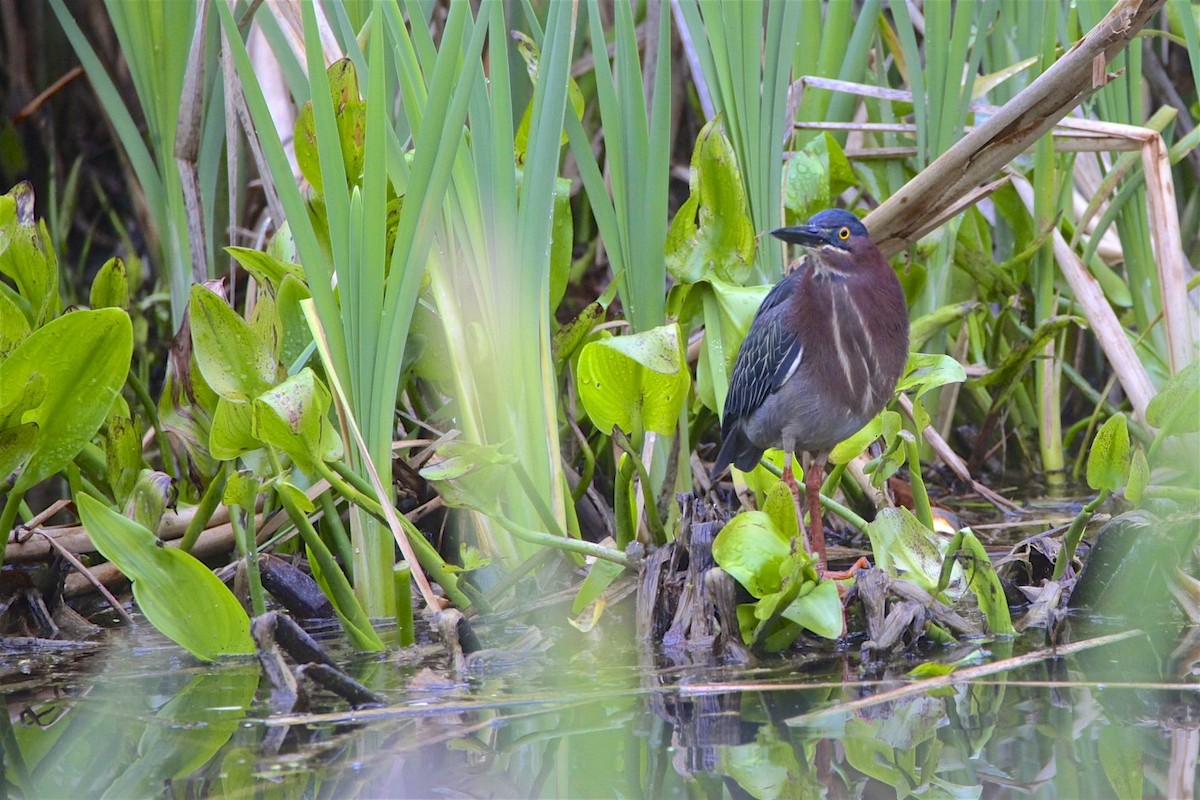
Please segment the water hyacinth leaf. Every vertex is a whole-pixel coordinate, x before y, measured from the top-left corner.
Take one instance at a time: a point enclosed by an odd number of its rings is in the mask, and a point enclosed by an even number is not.
[[[1146,421],[1151,425],[1162,430],[1164,434],[1194,433],[1200,430],[1200,359],[1195,359],[1187,366],[1169,378],[1148,405],[1146,411]]]
[[[311,369],[307,368],[254,400],[252,426],[254,438],[283,450],[302,471],[311,476],[317,475],[319,463],[340,457],[342,450],[341,441],[328,418],[331,396],[328,390]]]
[[[516,456],[504,452],[497,446],[458,441],[445,444],[437,448],[435,458],[420,470],[420,475],[436,485],[438,491],[448,506],[469,508],[483,512],[498,511],[497,502],[508,474],[507,466],[516,462]]]
[[[349,186],[357,184],[363,172],[366,110],[359,93],[356,71],[350,59],[344,58],[335,62],[327,70],[328,83],[331,96],[345,174]],[[311,100],[304,104],[295,124],[294,133],[294,144],[297,164],[317,194],[324,194],[313,107]]]
[[[23,463],[29,458],[37,444],[38,432],[38,427],[36,423],[27,423],[0,430],[0,476],[9,476]]]
[[[115,257],[110,259],[100,268],[92,282],[89,295],[89,304],[93,309],[111,307],[128,310],[130,302],[130,290],[128,272],[122,259]]]
[[[690,195],[669,225],[666,242],[666,267],[678,282],[694,283],[710,275],[734,284],[744,283],[752,268],[756,242],[754,229],[743,184],[733,148],[721,127],[721,118],[717,116],[706,124],[699,134],[691,159]]]
[[[1004,590],[985,548],[976,535],[969,529],[963,529],[961,550],[957,557],[967,581],[967,586],[973,594],[992,632],[997,634],[1012,635],[1016,632],[1012,624],[1008,604]]]
[[[142,469],[124,505],[124,516],[136,522],[148,531],[157,531],[167,507],[175,505],[176,494],[171,477],[164,472]]]
[[[1129,469],[1130,459],[1130,444],[1127,423],[1123,413],[1118,412],[1105,421],[1095,436],[1087,459],[1086,479],[1089,486],[1095,490],[1119,491],[1125,484]]]
[[[697,395],[706,406],[718,412],[723,408],[728,385],[728,378],[740,347],[763,299],[770,290],[771,286],[757,286],[743,287],[713,278],[691,286],[686,306],[696,302],[701,303],[706,330],[720,335],[706,335],[698,360],[696,385]],[[673,288],[689,288],[685,283]]]
[[[276,369],[274,356],[250,327],[221,297],[203,286],[195,285],[191,289],[190,316],[191,331],[195,358],[208,385],[223,398],[247,403],[274,384]]]
[[[279,287],[276,305],[281,327],[279,359],[284,366],[291,369],[312,343],[312,333],[306,322],[300,305],[301,301],[311,298],[311,293],[303,281],[291,275],[285,275]]]
[[[259,290],[249,322],[250,328],[259,339],[270,354],[273,362],[279,363],[282,334],[282,326],[274,298],[269,290],[264,288]]]
[[[900,379],[897,386],[897,392],[915,391],[915,397],[919,398],[930,390],[947,384],[965,381],[966,377],[963,367],[956,359],[948,355],[925,353],[909,353],[904,374]]]
[[[1125,498],[1134,505],[1140,503],[1142,496],[1149,483],[1151,473],[1145,452],[1139,445],[1134,451],[1130,461],[1129,475],[1125,489]]]
[[[58,267],[56,257],[48,244],[49,240],[44,224],[38,224],[33,217],[33,192],[31,184],[22,181],[0,199],[0,272],[11,279],[22,302],[27,320],[31,328],[37,328],[58,313],[61,303],[58,291]]]
[[[260,488],[260,481],[249,470],[239,470],[233,472],[229,475],[221,501],[227,505],[237,505],[244,509],[255,509],[257,498]]]
[[[133,593],[141,611],[158,630],[201,660],[211,661],[224,656],[254,653],[255,648],[249,629],[249,619],[230,591],[207,567],[190,555],[176,548],[161,546],[153,533],[89,496],[80,494],[75,497],[82,521],[98,550],[133,582]]]
[[[748,511],[737,515],[725,525],[713,542],[713,557],[717,564],[756,597],[761,598],[779,591],[783,582],[779,567],[791,551],[791,543],[776,527],[768,515],[760,511]]]
[[[114,414],[108,419],[104,439],[104,447],[107,478],[114,497],[118,505],[123,505],[131,492],[144,465],[142,454],[140,434],[132,419],[121,414]]]
[[[521,31],[513,30],[511,35],[515,42],[517,50],[525,63],[530,81],[536,87],[540,61],[540,51],[534,40]],[[514,151],[515,160],[518,165],[525,163],[533,108],[532,98],[527,105],[514,137]],[[576,81],[570,77],[567,84],[567,100],[576,118],[581,120],[585,109],[585,99]],[[567,144],[568,136],[564,129],[561,138],[561,144]]]
[[[262,444],[254,435],[253,426],[253,408],[251,403],[227,399],[223,397],[218,399],[215,412],[212,419],[207,443],[209,453],[218,460],[227,461],[261,448]]]
[[[301,281],[305,280],[302,266],[279,259],[270,253],[248,248],[230,246],[225,248],[226,252],[254,277],[258,283],[268,285],[277,290],[281,289],[284,281],[288,276]]]
[[[911,512],[904,508],[884,508],[866,528],[877,566],[892,576],[909,580],[932,592],[937,585],[941,570],[942,554],[935,534],[923,526]]]
[[[0,386],[13,400],[0,409],[0,430],[33,423],[38,429],[37,442],[11,491],[21,493],[65,467],[98,432],[128,374],[132,353],[132,325],[126,312],[116,308],[74,312],[58,318],[37,329],[0,364]]]
[[[667,435],[673,432],[686,399],[690,383],[677,325],[666,325],[640,333],[613,337],[588,343],[581,350],[576,372],[578,388],[583,405],[594,425],[601,431],[611,431],[614,425],[629,435],[639,428]]]
[[[31,334],[30,324],[21,307],[9,294],[13,291],[5,284],[0,283],[0,360],[5,358]]]
[[[860,430],[833,448],[830,452],[828,461],[833,464],[845,464],[860,454],[874,441],[881,435],[883,424],[883,413],[877,415]]]
[[[799,521],[797,515],[795,497],[789,487],[782,480],[778,480],[772,485],[762,506],[762,510],[771,520],[777,532],[784,538],[790,541],[799,535]]]
[[[782,611],[783,618],[827,639],[837,639],[843,634],[844,622],[841,601],[836,583],[831,580],[823,580],[816,583],[807,593],[803,593]]]
[[[835,139],[828,132],[817,136],[785,163],[783,182],[784,186],[784,207],[786,224],[793,225],[802,223],[818,212],[831,206],[831,200],[856,182],[850,163]]]

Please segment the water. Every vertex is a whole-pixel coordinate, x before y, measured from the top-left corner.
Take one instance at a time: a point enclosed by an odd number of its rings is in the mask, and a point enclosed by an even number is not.
[[[387,707],[354,712],[332,695],[311,689],[310,714],[272,715],[255,659],[215,666],[201,665],[145,627],[112,631],[94,651],[12,654],[3,660],[9,725],[3,737],[5,791],[12,797],[142,796],[419,797],[838,797],[1188,797],[1192,791],[1200,742],[1200,707],[1192,641],[1174,628],[1089,648],[1080,644],[1124,629],[1069,619],[1067,637],[1079,651],[1047,659],[1042,630],[1014,640],[973,643],[912,654],[871,675],[861,672],[854,645],[789,655],[745,669],[676,665],[632,645],[631,605],[610,608],[597,629],[585,635],[565,625],[544,628],[545,652],[499,653],[457,675],[437,645],[385,656],[354,654],[330,641],[337,663],[388,700]],[[961,662],[960,672],[1023,656],[1027,663],[930,690],[915,691],[907,670],[920,661]],[[525,628],[480,628],[485,645],[512,642]]]

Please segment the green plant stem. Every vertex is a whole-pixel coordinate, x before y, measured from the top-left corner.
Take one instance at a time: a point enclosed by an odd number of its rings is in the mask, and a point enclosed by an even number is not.
[[[266,612],[265,599],[259,567],[253,525],[254,508],[246,509],[233,504],[230,508],[230,520],[240,554],[245,560],[246,569],[251,601],[252,615],[258,617]],[[244,515],[249,517],[249,525],[244,523]]]
[[[413,601],[411,585],[411,565],[404,563],[398,563],[393,566],[395,580],[396,602],[396,618],[399,635],[399,643],[401,647],[411,646],[415,641],[415,632],[413,618]]]
[[[342,620],[348,635],[357,647],[364,650],[379,651],[385,649],[344,573],[314,528],[303,509],[299,508],[289,492],[280,492],[280,498],[290,518],[300,534],[330,593],[330,597]]]
[[[468,587],[465,582],[460,586],[456,576],[448,570],[447,566],[436,550],[404,514],[397,512],[397,516],[411,545],[421,565],[442,588],[446,595],[455,605],[464,610],[484,599]],[[333,462],[333,468],[324,463],[320,464],[321,476],[330,482],[331,486],[350,501],[358,505],[385,525],[390,527],[382,508],[370,494],[370,486],[342,462]]]
[[[636,569],[637,563],[625,553],[587,541],[567,538],[540,531],[535,531],[525,527],[501,514],[497,514],[492,517],[503,527],[518,538],[530,543],[574,553],[590,556],[616,563],[630,569]]]
[[[614,484],[614,508],[616,535],[616,541],[619,547],[626,547],[636,536],[636,530],[630,509],[629,499],[629,491],[634,472],[634,466],[631,459],[627,453],[623,453],[618,461],[616,480]]]
[[[4,542],[7,544],[14,526],[23,496],[23,492],[10,491],[6,498],[3,510],[0,514],[0,533],[4,538]],[[4,551],[0,549],[0,566],[3,566]]]
[[[841,517],[854,526],[861,532],[865,532],[868,524],[866,520],[849,508],[836,501],[822,494],[819,497],[821,505],[825,508]]]
[[[537,514],[539,518],[549,531],[564,538],[568,538],[551,511],[538,491],[527,471],[519,461],[516,461],[511,465],[522,488]]]
[[[903,436],[909,462],[915,516],[927,528],[932,531],[934,528],[931,508],[928,495],[921,472],[921,465],[919,455],[919,444],[915,436]]]
[[[622,431],[614,427],[613,434],[613,441],[630,458],[639,480],[643,488],[644,506],[649,528],[656,544],[663,545],[666,541],[665,531],[654,500],[652,486],[648,472],[636,449]],[[633,536],[637,536],[635,528]],[[637,521],[633,520],[635,526]]]
[[[224,493],[230,467],[230,462],[221,462],[217,472],[202,496],[186,529],[179,547],[186,552],[190,552],[211,518]]]
[[[1057,558],[1052,579],[1056,581],[1062,579],[1078,545],[1082,537],[1085,527],[1101,504],[1108,498],[1111,493],[1108,489],[1102,489],[1095,499],[1083,507],[1072,522],[1064,536],[1062,547]]]
[[[964,535],[963,531],[959,530],[954,535],[950,542],[945,554],[941,570],[935,592],[935,596],[939,596],[944,592],[950,583],[955,557],[961,548],[963,543]]]
[[[178,479],[177,465],[174,460],[166,432],[160,422],[156,406],[144,383],[131,372],[127,378],[127,383],[133,391],[155,431],[155,436],[160,452],[160,460],[163,470],[173,478]]]
[[[354,577],[352,566],[352,550],[349,537],[340,519],[332,495],[332,491],[322,492],[318,499],[322,511],[322,515],[347,572],[349,580],[353,583]]]

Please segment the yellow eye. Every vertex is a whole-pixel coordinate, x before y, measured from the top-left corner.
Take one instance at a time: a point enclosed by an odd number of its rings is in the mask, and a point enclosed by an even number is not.
[[[842,227],[838,232],[838,238],[843,241],[847,240],[850,236],[850,229],[847,227]]]

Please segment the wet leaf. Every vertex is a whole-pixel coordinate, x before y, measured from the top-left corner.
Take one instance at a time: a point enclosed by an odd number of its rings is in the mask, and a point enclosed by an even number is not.
[[[36,329],[55,316],[61,308],[57,259],[49,244],[49,237],[44,224],[37,223],[33,216],[34,199],[32,186],[27,182],[20,182],[6,195],[0,195],[0,273],[10,278],[16,289],[14,300],[19,297],[18,306],[22,308],[31,329]]]
[[[196,361],[208,385],[221,397],[230,400],[249,402],[271,386],[275,381],[276,365],[273,355],[245,321],[216,294],[203,286],[194,285],[191,292],[190,313],[191,332]]]
[[[915,391],[915,397],[919,398],[930,390],[947,384],[965,381],[966,377],[963,367],[957,360],[948,355],[925,353],[910,353],[904,374],[898,382],[897,392]]]
[[[175,506],[176,494],[172,478],[165,472],[142,469],[128,497],[124,503],[124,516],[136,522],[148,531],[157,531],[162,518],[167,508]]]
[[[119,505],[123,505],[131,492],[144,465],[142,453],[140,432],[130,417],[119,414],[115,414],[109,417],[104,438],[104,446],[107,478],[115,500]]]
[[[1016,633],[1012,624],[1006,595],[984,546],[970,529],[963,529],[962,548],[958,556],[958,561],[966,577],[968,587],[974,595],[991,631],[996,634],[1011,635]]]
[[[90,291],[89,304],[93,309],[109,307],[120,308],[127,311],[130,306],[130,292],[129,279],[124,262],[119,258],[115,257],[110,259],[99,270],[93,280]]]
[[[251,403],[222,398],[218,400],[211,424],[207,446],[212,456],[220,460],[231,460],[244,454],[261,448],[262,444],[253,433],[253,409]]]
[[[1099,430],[1094,439],[1088,456],[1086,478],[1088,485],[1095,490],[1119,491],[1126,481],[1130,462],[1130,443],[1126,419],[1123,413],[1118,412],[1110,417]]]
[[[762,510],[771,520],[777,532],[785,539],[790,541],[799,536],[799,521],[797,516],[796,499],[788,485],[781,480],[777,480],[769,490],[766,499],[762,506]]]
[[[706,333],[696,369],[696,388],[698,396],[707,407],[718,412],[723,408],[728,388],[729,377],[740,346],[747,334],[755,314],[771,287],[767,286],[744,287],[713,278],[690,286],[681,283],[677,288],[687,287],[691,289],[687,304],[699,302],[703,311]]]
[[[286,262],[266,252],[247,248],[230,246],[224,249],[231,256],[261,284],[268,285],[277,290],[281,289],[285,279],[289,276],[303,283],[305,277],[302,267],[297,264]]]
[[[252,653],[256,650],[249,631],[249,619],[233,595],[213,573],[194,557],[176,548],[160,546],[154,534],[137,523],[124,517],[90,496],[81,494],[75,497],[82,521],[98,550],[132,580],[134,597],[146,618],[161,632],[198,658],[211,662],[223,656]]]
[[[760,511],[748,511],[737,515],[726,524],[713,542],[713,556],[717,564],[756,597],[761,598],[780,590],[782,582],[780,567],[782,562],[791,552],[791,541],[780,532],[767,514]]]
[[[836,639],[840,637],[845,629],[841,602],[836,583],[831,580],[822,580],[813,585],[811,590],[797,597],[782,613],[783,618],[825,638]]]
[[[1169,378],[1148,405],[1146,411],[1146,419],[1149,424],[1162,430],[1164,434],[1194,433],[1200,430],[1200,359],[1194,359],[1188,366]]]
[[[629,435],[640,428],[666,435],[673,434],[686,399],[691,383],[676,325],[666,325],[641,333],[613,337],[587,343],[581,351],[576,373],[577,385],[584,408],[597,429],[607,432],[616,426]]]
[[[1125,498],[1131,503],[1135,505],[1140,503],[1143,493],[1149,484],[1151,471],[1143,448],[1139,445],[1134,451],[1131,459],[1128,480],[1125,489]]]
[[[281,327],[281,334],[279,354],[280,363],[287,369],[293,369],[297,361],[313,341],[311,331],[308,326],[301,309],[300,302],[311,297],[311,293],[303,281],[288,274],[283,279],[279,287],[276,304]]]
[[[357,184],[362,176],[364,157],[365,127],[365,105],[361,100],[355,67],[350,59],[344,58],[333,63],[326,71],[342,159],[348,187]],[[311,100],[304,104],[296,120],[294,131],[294,147],[297,161],[302,173],[318,195],[325,194],[317,138],[314,112]],[[319,82],[314,81],[314,87],[319,87]]]
[[[830,453],[829,460],[831,464],[843,464],[847,463],[860,454],[874,441],[881,435],[883,423],[882,414],[875,417],[856,433],[833,448]],[[896,413],[886,411],[882,413]]]
[[[747,199],[733,149],[721,128],[721,117],[717,116],[703,127],[697,139],[691,163],[690,195],[671,222],[666,239],[666,267],[678,282],[694,283],[706,277],[715,277],[734,284],[743,284],[752,269],[756,242]]]
[[[21,307],[14,298],[9,295],[13,292],[6,284],[0,283],[0,360],[5,358],[31,334],[31,327]]]
[[[299,469],[311,476],[318,474],[319,463],[336,459],[342,454],[340,438],[327,417],[332,398],[328,390],[311,369],[305,368],[296,375],[256,398],[253,403],[252,432],[256,439],[285,451]]]
[[[132,353],[132,327],[128,315],[120,309],[77,311],[51,321],[34,332],[0,364],[0,386],[5,388],[0,403],[0,430],[33,423],[38,429],[37,442],[11,491],[21,493],[65,467],[98,432],[128,374]]]
[[[828,132],[816,136],[803,149],[788,160],[784,168],[784,208],[786,224],[793,225],[802,223],[818,212],[832,205],[831,200],[856,182],[851,165],[836,140]]]
[[[907,579],[932,592],[937,585],[941,570],[942,555],[936,535],[921,524],[911,512],[904,508],[884,508],[866,528],[877,566],[892,576]]]

